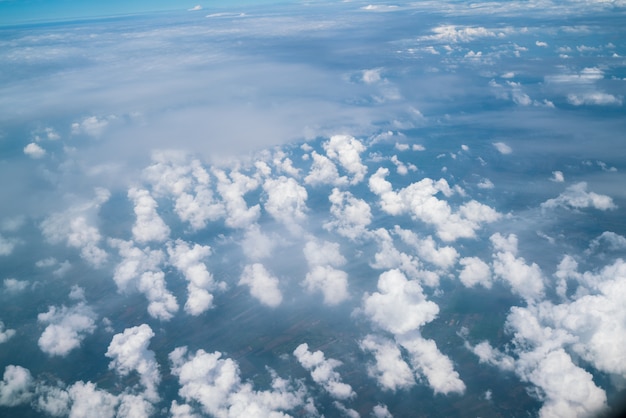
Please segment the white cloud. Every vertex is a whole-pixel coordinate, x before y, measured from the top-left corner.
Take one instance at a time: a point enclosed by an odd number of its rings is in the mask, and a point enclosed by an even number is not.
[[[488,179],[484,178],[486,179],[482,179],[477,185],[478,188],[483,189],[492,189],[495,187],[492,181]]]
[[[107,253],[98,246],[102,238],[98,229],[90,221],[102,204],[108,200],[110,196],[110,192],[105,189],[97,188],[95,191],[96,196],[93,200],[72,206],[66,211],[53,214],[47,217],[40,225],[43,235],[48,242],[55,244],[63,242],[70,247],[75,248],[79,248],[81,257],[96,268],[102,266],[108,257]]]
[[[593,91],[595,92],[587,92],[575,94],[573,93],[567,95],[567,99],[569,103],[576,106],[587,105],[622,105],[622,98],[613,95],[608,93]]]
[[[140,381],[146,391],[142,394],[153,403],[159,401],[158,388],[161,378],[158,365],[156,361],[154,352],[148,349],[151,338],[155,335],[151,328],[146,324],[141,325],[125,329],[123,333],[114,335],[105,355],[113,360],[109,363],[109,369],[115,370],[118,375],[123,377],[128,376],[131,372],[135,372],[139,375]]]
[[[187,10],[190,11],[197,11],[202,10],[202,6],[200,5],[195,5],[195,6]]]
[[[550,180],[554,182],[564,182],[564,176],[562,172],[560,171],[554,171],[552,172],[553,176]]]
[[[257,224],[252,224],[246,231],[243,239],[240,244],[245,255],[248,258],[255,261],[267,258],[271,256],[276,245],[275,240],[262,232],[260,226]]]
[[[18,293],[24,291],[28,286],[29,282],[24,280],[19,280],[12,278],[4,279],[3,284],[5,291],[9,293]]]
[[[223,359],[220,352],[208,353],[200,349],[193,355],[187,352],[187,347],[179,347],[169,354],[172,374],[177,376],[181,387],[178,393],[184,400],[197,402],[201,406],[204,413],[220,418],[227,417],[235,418],[251,416],[286,417],[281,411],[288,411],[304,405],[305,389],[300,385],[295,385],[291,382],[281,378],[271,371],[272,381],[270,390],[262,391],[255,391],[251,383],[241,381],[239,368],[236,362],[229,358]],[[181,405],[172,404],[172,408],[183,416],[189,417],[191,410]]]
[[[164,275],[160,268],[165,259],[162,250],[140,249],[135,247],[133,241],[127,241],[112,239],[108,241],[112,247],[117,248],[122,259],[115,269],[113,278],[120,292],[130,291],[135,289],[144,294],[149,301],[148,312],[152,317],[162,320],[170,320],[178,310],[178,304],[173,294],[167,290]]]
[[[104,131],[111,121],[117,118],[114,116],[100,118],[96,116],[90,116],[85,118],[81,121],[72,123],[71,130],[73,135],[84,134],[94,137],[100,137]]]
[[[402,353],[395,343],[384,338],[368,335],[358,344],[362,350],[371,352],[375,358],[375,363],[367,367],[369,377],[375,378],[378,384],[382,389],[387,390],[394,391],[411,387],[415,385],[415,380],[412,370],[402,357]]]
[[[10,339],[15,335],[16,331],[13,329],[7,329],[6,330],[5,325],[1,320],[0,323],[0,344],[7,342]]]
[[[348,191],[341,191],[335,187],[329,197],[331,204],[330,212],[334,220],[324,223],[324,228],[328,230],[334,230],[340,235],[348,238],[354,241],[364,236],[367,232],[367,226],[371,223],[372,217],[370,206],[364,200],[356,198]]]
[[[422,338],[418,332],[414,332],[396,337],[398,342],[408,351],[410,360],[412,365],[416,371],[425,376],[430,386],[434,391],[435,395],[440,393],[446,395],[452,393],[463,394],[466,388],[464,383],[460,378],[458,373],[454,369],[453,363],[449,358],[439,351],[435,342],[432,340]]]
[[[97,388],[96,384],[89,382],[78,381],[68,388],[68,392],[72,403],[71,409],[69,414],[69,418],[79,418],[88,416],[92,417],[111,418],[115,417],[115,411],[119,403],[119,398],[103,390]]]
[[[20,366],[13,365],[9,365],[5,367],[3,379],[0,383],[0,406],[4,406],[11,407],[23,404],[28,403],[32,397],[31,389],[33,385],[33,380],[30,371]]]
[[[132,228],[133,238],[142,244],[151,241],[162,242],[166,240],[170,233],[170,229],[164,222],[159,215],[157,211],[158,204],[146,189],[138,189],[133,187],[128,190],[128,198],[132,200],[134,204],[134,210],[136,217],[136,221]]]
[[[459,274],[459,278],[465,287],[473,287],[477,285],[481,285],[489,290],[492,285],[491,271],[489,265],[477,257],[467,257],[459,259],[459,263],[464,267]]]
[[[466,26],[442,25],[432,29],[435,34],[421,38],[425,40],[433,40],[448,43],[468,42],[477,39],[487,37],[495,37],[500,35],[493,30],[478,26],[474,27]],[[511,31],[507,27],[504,31]]]
[[[228,177],[223,170],[214,169],[213,173],[218,180],[217,189],[224,202],[227,216],[225,221],[226,225],[232,228],[246,228],[256,221],[260,215],[260,207],[258,204],[248,208],[247,204],[243,196],[247,193],[257,188],[259,184],[256,179],[246,176],[236,171],[232,171]]]
[[[357,139],[348,135],[333,135],[328,142],[324,142],[323,146],[328,157],[338,161],[346,171],[352,175],[351,184],[357,184],[363,180],[367,171],[367,167],[361,161],[360,154],[367,148]]]
[[[362,70],[362,81],[367,84],[373,84],[379,82],[381,79],[381,73],[382,69],[378,68],[374,69]]]
[[[410,230],[403,229],[396,225],[393,232],[401,237],[402,241],[414,248],[421,260],[425,261],[445,270],[449,269],[456,264],[459,254],[452,246],[439,246],[431,236],[428,236],[424,238],[419,237],[416,233]]]
[[[445,200],[438,199],[436,195],[440,193],[447,197],[453,196],[454,192],[446,181],[442,179],[435,181],[429,178],[423,179],[395,192],[391,183],[385,179],[389,172],[386,168],[379,168],[377,172],[369,178],[369,189],[380,197],[380,205],[383,210],[392,215],[400,215],[408,212],[412,217],[435,227],[440,238],[446,241],[453,241],[459,238],[474,238],[476,230],[480,228],[482,223],[493,222],[499,219],[501,215],[490,207],[473,200],[463,204],[455,213]]]
[[[267,179],[263,185],[263,188],[267,195],[267,199],[264,205],[265,210],[275,219],[283,223],[293,234],[301,233],[302,229],[299,224],[306,220],[306,201],[308,197],[306,189],[298,184],[294,179],[281,176],[275,179]]]
[[[617,208],[611,197],[587,191],[587,182],[580,182],[570,186],[556,198],[550,199],[542,203],[540,207],[551,209],[559,207],[578,209],[587,208],[591,207],[600,210],[609,210]]]
[[[30,157],[35,159],[39,159],[44,157],[46,153],[45,149],[44,149],[37,144],[35,143],[30,143],[24,148],[23,152]]]
[[[377,286],[379,291],[372,294],[366,293],[363,298],[363,313],[374,323],[384,330],[396,334],[402,334],[418,329],[423,325],[433,320],[439,312],[439,307],[433,302],[427,300],[419,283],[415,281],[408,281],[402,272],[398,270],[390,270],[380,275]]]
[[[626,237],[623,236],[610,231],[605,231],[599,236],[595,238],[590,242],[589,247],[585,252],[586,254],[595,253],[603,253],[607,251],[618,251],[626,249]]]
[[[535,44],[536,46],[541,47],[548,47],[548,43],[544,41],[536,41]]]
[[[348,179],[344,176],[340,177],[337,167],[330,159],[323,155],[319,154],[313,150],[312,155],[313,161],[310,172],[304,179],[305,183],[314,186],[326,184],[336,185],[336,186],[348,184]]]
[[[54,386],[38,383],[35,388],[36,394],[35,393],[36,398],[32,404],[35,409],[55,417],[65,417],[69,415],[70,411],[70,403],[71,401],[69,393],[61,386]]]
[[[13,251],[15,247],[15,242],[14,240],[5,238],[1,235],[0,236],[0,255],[10,255]]]
[[[514,151],[512,149],[510,146],[503,142],[496,142],[492,144],[500,153],[505,155],[510,154]]]
[[[188,243],[178,239],[174,244],[168,243],[167,249],[169,256],[169,262],[179,270],[185,277],[188,282],[188,299],[184,308],[187,313],[196,316],[213,307],[213,296],[210,292],[217,290],[223,290],[226,286],[224,282],[216,282],[212,274],[208,271],[206,265],[201,261],[211,254],[211,248],[208,246],[203,246],[199,244],[194,244],[192,248]]]
[[[279,288],[279,280],[268,272],[262,264],[256,263],[251,265],[247,265],[244,269],[240,278],[239,285],[248,285],[250,289],[250,294],[261,302],[261,303],[270,307],[277,307],[282,301],[282,294]]]
[[[89,306],[82,302],[72,307],[61,306],[60,308],[54,306],[50,306],[47,312],[38,314],[38,321],[45,324],[48,324],[38,341],[38,344],[42,351],[51,356],[66,356],[71,351],[79,347],[86,336],[93,333],[96,328],[95,321],[97,316]]]
[[[528,265],[523,257],[516,257],[517,251],[517,237],[512,233],[506,238],[497,233],[489,237],[492,243],[495,251],[492,264],[494,275],[506,281],[511,287],[513,291],[528,301],[536,301],[541,299],[544,295],[545,290],[543,273],[536,263]]]
[[[389,411],[386,405],[380,404],[378,404],[373,407],[372,414],[374,418],[393,418],[393,416]]]
[[[336,305],[348,299],[349,298],[348,285],[348,275],[343,271],[336,268],[346,263],[345,258],[341,255],[338,243],[310,241],[305,245],[303,251],[309,265],[310,269],[305,278],[303,284],[309,292],[321,291],[323,295],[325,304],[330,305]]]
[[[342,382],[340,374],[333,369],[343,364],[339,361],[331,358],[326,359],[322,351],[311,352],[308,348],[308,344],[302,343],[294,350],[293,354],[304,368],[310,372],[313,380],[327,391],[333,398],[341,400],[350,399],[356,396],[351,386]]]

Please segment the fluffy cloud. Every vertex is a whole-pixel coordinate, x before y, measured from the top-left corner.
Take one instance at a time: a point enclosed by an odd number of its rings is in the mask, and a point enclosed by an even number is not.
[[[64,242],[70,247],[80,249],[81,257],[95,267],[101,267],[107,258],[107,253],[98,246],[102,238],[99,231],[90,221],[95,215],[100,206],[109,199],[110,195],[108,190],[100,188],[96,190],[96,197],[92,200],[71,207],[67,211],[53,214],[46,218],[40,225],[43,234],[47,241],[54,244]]]
[[[85,134],[93,137],[97,137],[101,135],[109,124],[110,121],[115,119],[115,116],[111,116],[102,118],[95,116],[90,116],[85,118],[80,122],[76,122],[72,123],[71,128],[72,134],[77,135],[81,134]]]
[[[496,37],[497,35],[496,31],[479,26],[474,27],[466,26],[443,25],[433,28],[434,34],[422,38],[425,40],[433,40],[450,43],[468,42],[479,38],[490,37]]]
[[[518,294],[528,301],[540,300],[543,296],[545,291],[544,278],[541,270],[536,263],[528,265],[523,257],[516,257],[517,253],[517,237],[512,233],[506,238],[497,233],[489,237],[494,247],[495,252],[492,265],[494,274],[509,284],[514,292]]]
[[[37,159],[43,158],[45,156],[46,152],[42,147],[35,143],[29,143],[23,150],[24,154],[25,154],[32,158]]]
[[[309,173],[304,180],[306,184],[314,186],[325,184],[329,184],[338,186],[348,184],[348,179],[344,176],[340,177],[337,167],[329,158],[314,151],[312,153],[313,162]]]
[[[132,372],[137,372],[140,378],[141,383],[145,389],[144,396],[153,402],[159,401],[158,388],[161,378],[158,365],[156,361],[154,352],[148,349],[151,338],[155,335],[151,328],[146,323],[142,325],[125,329],[123,333],[114,335],[105,355],[113,360],[109,363],[109,368],[115,371],[119,376],[127,376]]]
[[[417,281],[409,281],[400,270],[390,270],[380,275],[377,286],[379,291],[371,294],[365,293],[363,300],[363,313],[373,322],[384,330],[394,334],[401,334],[418,329],[423,325],[433,320],[439,312],[439,308],[434,302],[426,300],[422,288]]]
[[[418,256],[423,260],[445,270],[450,268],[455,265],[459,255],[457,251],[452,246],[447,246],[439,247],[431,236],[428,236],[424,238],[419,237],[416,233],[410,230],[403,229],[396,225],[394,228],[394,233],[398,235],[402,240],[404,242],[416,250]]]
[[[252,224],[246,231],[243,239],[240,244],[245,256],[252,260],[256,261],[270,257],[276,245],[276,241],[266,234],[262,232],[260,226],[257,224]]]
[[[165,276],[160,267],[164,260],[164,254],[161,250],[142,249],[135,247],[133,241],[127,241],[112,239],[108,241],[112,247],[117,248],[122,259],[115,269],[113,278],[120,292],[136,290],[144,294],[149,301],[148,312],[152,317],[163,320],[170,320],[178,310],[178,304],[174,295],[166,289]]]
[[[15,335],[16,331],[12,329],[7,329],[6,330],[5,325],[1,320],[0,323],[0,344],[7,342],[10,339]]]
[[[580,182],[570,186],[556,198],[550,199],[542,203],[541,207],[545,209],[552,209],[558,207],[570,208],[574,209],[593,208],[600,210],[608,210],[617,208],[611,197],[587,191],[587,182]]]
[[[333,369],[343,364],[339,361],[331,358],[326,359],[322,351],[309,352],[308,344],[303,343],[296,348],[293,353],[301,365],[310,372],[313,380],[324,388],[333,398],[341,400],[349,399],[355,397],[356,393],[352,389],[350,385],[342,382],[340,374]]]
[[[299,233],[303,229],[298,225],[306,219],[306,202],[308,195],[306,189],[298,184],[294,179],[281,176],[275,179],[267,179],[263,185],[263,188],[267,195],[267,200],[264,204],[264,208],[272,217],[281,222],[293,233]]]
[[[496,142],[492,144],[501,154],[507,155],[512,153],[513,151],[511,147],[505,143],[503,142]]]
[[[564,176],[562,172],[560,171],[554,171],[552,172],[553,176],[550,180],[554,182],[564,182]]]
[[[335,243],[310,241],[305,246],[303,251],[309,265],[310,269],[305,278],[303,284],[309,292],[319,291],[323,293],[324,299],[324,303],[328,305],[336,305],[344,301],[349,298],[348,285],[348,275],[343,271],[336,268],[346,263],[346,261],[339,251],[339,245]]]
[[[378,404],[379,405],[375,405],[372,411],[372,413],[373,417],[378,418],[393,418],[392,414],[389,411],[386,405]]]
[[[228,176],[223,170],[214,169],[213,173],[218,180],[217,189],[224,202],[227,216],[225,221],[226,225],[232,228],[246,228],[256,221],[260,215],[260,207],[258,204],[248,208],[247,204],[243,196],[247,193],[256,189],[259,185],[258,180],[247,176],[236,171],[232,171]]]
[[[244,269],[240,278],[239,285],[248,285],[250,289],[250,294],[257,299],[263,304],[272,307],[278,306],[282,301],[282,294],[278,286],[279,284],[279,280],[268,272],[262,264],[256,263],[251,265],[247,265]]]
[[[170,234],[170,230],[158,214],[157,210],[158,204],[152,197],[148,191],[144,189],[130,188],[128,191],[128,198],[132,200],[134,204],[134,210],[136,217],[136,221],[132,229],[134,239],[141,243],[145,243],[151,241],[161,242],[166,240]]]
[[[474,200],[467,202],[454,212],[445,200],[438,199],[436,195],[440,193],[449,198],[454,192],[443,178],[436,182],[428,177],[395,192],[391,183],[385,179],[389,172],[386,168],[379,168],[377,172],[369,178],[369,187],[371,191],[380,197],[380,206],[386,212],[392,215],[397,215],[408,213],[414,218],[431,225],[437,229],[437,236],[446,241],[453,241],[459,238],[471,238],[475,236],[475,232],[480,228],[482,223],[493,222],[499,219],[501,215],[493,209]]]
[[[172,365],[172,374],[178,377],[180,385],[179,395],[185,400],[197,402],[201,406],[203,413],[218,417],[230,417],[234,418],[248,416],[287,417],[282,411],[287,411],[304,405],[306,393],[301,385],[295,385],[289,381],[278,377],[272,372],[271,390],[261,391],[255,391],[251,383],[241,381],[239,368],[236,362],[229,358],[223,359],[220,352],[208,353],[200,349],[194,354],[188,353],[187,347],[179,347],[169,354],[169,358]],[[172,403],[172,410],[176,410],[180,414],[190,415],[191,410],[182,405]]]
[[[74,349],[79,347],[84,338],[89,334],[93,333],[96,328],[95,321],[97,317],[93,310],[83,302],[69,308],[65,306],[58,307],[50,306],[47,312],[38,314],[38,321],[42,323],[48,324],[38,341],[38,344],[42,351],[51,356],[64,356]]]
[[[5,369],[2,382],[0,380],[0,406],[6,406],[10,407],[15,406],[29,402],[32,396],[31,389],[33,382],[32,376],[28,370],[20,366],[12,365],[8,365]]]
[[[3,284],[5,291],[9,293],[18,293],[24,291],[28,287],[29,283],[24,280],[19,280],[12,278],[4,279]]]
[[[216,282],[212,274],[208,271],[206,266],[202,261],[211,254],[211,247],[195,244],[192,247],[187,243],[179,239],[174,244],[168,243],[167,249],[169,256],[169,262],[179,270],[185,277],[188,282],[188,298],[184,308],[186,312],[192,315],[198,315],[213,307],[213,298],[212,291],[225,289],[226,284],[223,282]]]
[[[367,226],[371,223],[372,217],[370,206],[364,200],[356,198],[348,191],[341,191],[335,187],[329,197],[331,204],[330,212],[334,220],[324,223],[324,228],[328,230],[335,230],[338,234],[353,240],[363,237],[367,231]]]
[[[463,268],[458,277],[465,287],[473,287],[477,285],[481,285],[489,290],[492,285],[491,271],[489,265],[477,257],[466,257],[459,260],[459,262]]]
[[[97,388],[95,384],[91,382],[78,381],[68,388],[68,392],[72,403],[68,418],[78,418],[88,416],[107,418],[113,418],[115,415],[115,411],[119,403],[119,398],[103,390]]]
[[[360,141],[353,137],[346,135],[334,135],[328,141],[323,144],[325,150],[328,157],[339,162],[342,166],[352,177],[350,184],[357,184],[363,180],[367,172],[367,168],[361,161],[360,154],[367,149]]]
[[[412,370],[402,357],[402,353],[395,343],[386,339],[372,335],[368,335],[358,344],[362,350],[371,352],[375,358],[375,363],[368,366],[368,375],[376,379],[379,386],[385,390],[395,391],[399,389],[405,389],[415,385],[415,380]]]

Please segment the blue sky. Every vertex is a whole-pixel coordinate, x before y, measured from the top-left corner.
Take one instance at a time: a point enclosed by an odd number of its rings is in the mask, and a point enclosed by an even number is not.
[[[211,0],[203,2],[196,2],[192,0],[148,0],[126,1],[122,0],[100,1],[89,0],[85,1],[77,0],[0,0],[0,25],[9,25],[19,23],[36,22],[100,17],[173,10],[185,11],[199,5],[207,10],[234,7],[249,4],[265,4],[278,3],[275,1],[269,0],[254,1],[250,0],[222,1]]]

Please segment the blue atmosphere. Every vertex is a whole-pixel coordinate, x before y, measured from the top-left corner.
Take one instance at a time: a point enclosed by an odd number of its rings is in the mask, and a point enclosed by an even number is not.
[[[338,1],[191,3],[176,1],[131,2],[15,1],[0,2],[0,417],[378,417],[604,417],[618,414],[626,398],[626,7],[625,1],[389,2]]]

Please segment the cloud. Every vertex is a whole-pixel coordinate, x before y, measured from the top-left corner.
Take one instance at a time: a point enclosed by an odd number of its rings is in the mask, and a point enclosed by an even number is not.
[[[122,259],[115,269],[113,277],[119,292],[136,290],[144,294],[149,301],[148,312],[152,317],[162,320],[170,320],[178,310],[178,304],[174,295],[167,290],[164,274],[160,268],[164,260],[164,253],[160,250],[142,249],[135,247],[133,242],[114,239],[110,239],[108,244],[117,249]]]
[[[201,5],[196,5],[191,8],[187,10],[189,11],[198,11],[203,9]]]
[[[587,254],[598,253],[602,254],[608,251],[618,251],[626,249],[626,237],[623,236],[610,231],[605,231],[599,236],[593,239],[590,243],[588,249],[584,252]]]
[[[187,313],[196,316],[213,307],[213,296],[210,292],[217,290],[224,290],[227,285],[223,282],[217,282],[202,261],[211,254],[211,247],[198,244],[194,244],[192,247],[186,242],[179,239],[172,244],[168,242],[167,249],[169,257],[169,262],[179,270],[184,276],[188,282],[188,298],[184,308]]]
[[[352,175],[351,184],[357,184],[363,180],[367,172],[367,168],[361,161],[360,154],[367,149],[360,141],[353,137],[348,135],[334,135],[327,141],[322,144],[329,158],[338,161],[347,172]]]
[[[308,241],[303,250],[306,259],[309,265],[310,269],[305,278],[303,284],[309,292],[321,291],[323,295],[325,304],[330,305],[336,305],[348,299],[349,298],[348,285],[348,274],[343,271],[335,268],[345,264],[346,260],[341,254],[337,243],[325,242]]]
[[[96,384],[89,382],[78,381],[68,388],[68,392],[72,403],[71,409],[69,414],[69,418],[76,418],[88,416],[105,417],[114,417],[116,409],[119,403],[119,398],[103,390],[97,388]]]
[[[153,403],[159,401],[158,386],[161,380],[159,369],[154,352],[148,349],[150,341],[155,334],[147,324],[142,325],[125,329],[122,333],[114,335],[105,355],[112,359],[109,365],[109,369],[115,370],[118,375],[123,377],[128,376],[131,372],[135,372],[139,375],[140,381],[146,391],[142,395]]]
[[[288,411],[304,405],[306,393],[302,385],[296,385],[289,381],[278,377],[275,373],[271,372],[272,381],[270,390],[262,391],[255,391],[251,383],[241,381],[239,367],[233,359],[223,358],[220,352],[208,353],[201,349],[192,354],[188,352],[186,347],[179,347],[169,354],[171,365],[172,374],[178,377],[180,385],[179,396],[188,401],[196,402],[201,406],[203,413],[218,417],[228,417],[259,416],[284,417],[283,411]],[[172,408],[181,413],[188,413],[190,409],[173,402]]]
[[[42,158],[46,155],[46,151],[36,143],[30,143],[24,148],[23,153],[34,159],[40,159]]]
[[[371,209],[367,202],[361,199],[356,198],[348,191],[341,191],[337,188],[333,188],[331,195],[328,197],[331,204],[330,213],[334,219],[324,224],[324,228],[330,231],[334,230],[340,235],[348,238],[354,241],[363,237],[367,232],[367,226],[371,223],[372,217]]]
[[[402,353],[398,347],[394,342],[381,337],[377,337],[373,335],[367,335],[364,339],[359,342],[359,346],[362,350],[371,352],[375,358],[375,363],[368,366],[367,370],[369,376],[375,378],[379,386],[385,390],[389,390],[394,392],[400,389],[406,389],[415,385],[415,380],[412,370],[402,357]]]
[[[218,179],[217,189],[224,202],[227,216],[225,221],[226,225],[232,228],[246,228],[256,221],[260,215],[260,207],[258,204],[248,208],[247,204],[243,196],[248,192],[256,189],[259,184],[257,180],[242,174],[237,171],[233,171],[228,175],[222,170],[214,169],[213,173]]]
[[[408,213],[415,219],[419,220],[436,228],[438,236],[445,241],[453,241],[459,238],[475,238],[475,232],[480,228],[482,223],[494,222],[502,216],[490,207],[473,200],[463,204],[455,213],[445,200],[438,199],[436,195],[440,193],[447,197],[453,196],[454,192],[446,181],[442,179],[435,181],[429,178],[423,179],[395,192],[391,183],[385,179],[390,172],[385,168],[379,168],[375,174],[369,178],[369,187],[371,191],[380,197],[380,205],[383,211],[395,216]]]
[[[116,116],[100,117],[94,116],[85,117],[82,121],[72,123],[71,127],[71,131],[73,135],[77,135],[84,134],[94,137],[98,137],[102,135],[104,131],[111,121],[116,119]]]
[[[55,213],[47,217],[40,225],[41,230],[46,240],[53,244],[65,242],[67,246],[80,249],[80,254],[82,258],[96,268],[101,267],[107,259],[107,253],[98,246],[102,238],[99,231],[93,224],[91,219],[95,217],[97,211],[103,203],[109,199],[110,193],[107,189],[97,188],[95,190],[96,197],[90,201],[80,203],[73,206],[63,212]]]
[[[264,205],[265,210],[275,219],[285,225],[290,232],[297,234],[303,232],[299,224],[306,220],[306,201],[308,197],[306,189],[298,184],[294,179],[281,176],[275,179],[269,179],[264,182],[263,188],[267,195],[267,199]]]
[[[373,84],[379,82],[381,79],[381,73],[382,69],[378,68],[374,69],[362,70],[362,81],[367,84]]]
[[[344,176],[340,177],[337,167],[329,158],[314,151],[311,154],[313,161],[309,174],[304,179],[305,183],[314,186],[326,184],[336,185],[336,186],[348,184],[348,179]]]
[[[491,271],[489,265],[477,257],[464,257],[459,260],[459,264],[463,267],[458,277],[465,287],[473,287],[477,285],[481,285],[489,290],[492,285]]]
[[[9,293],[18,293],[24,291],[28,286],[30,282],[23,280],[19,280],[12,278],[4,279],[3,284],[5,291]]]
[[[301,365],[311,373],[311,377],[315,382],[321,386],[335,399],[344,400],[354,398],[356,395],[351,386],[341,381],[341,375],[333,369],[342,365],[340,361],[331,358],[326,359],[322,351],[311,352],[308,348],[308,344],[302,343],[294,350],[293,354]]]
[[[553,176],[550,180],[554,182],[564,182],[564,176],[562,172],[560,171],[554,171],[552,172]]]
[[[282,301],[282,294],[279,288],[279,280],[268,272],[262,264],[257,263],[245,266],[238,285],[248,285],[250,289],[250,294],[263,304],[270,307],[277,307]]]
[[[10,339],[15,335],[16,331],[13,329],[7,329],[6,330],[5,325],[1,320],[0,323],[0,344],[7,342]]]
[[[256,224],[252,224],[246,231],[243,239],[240,244],[245,255],[248,258],[255,261],[264,259],[269,257],[272,255],[273,251],[277,244],[275,240],[271,237],[262,232],[260,226]]]
[[[151,241],[162,242],[166,240],[170,234],[170,230],[158,214],[157,209],[158,205],[147,190],[143,189],[138,189],[133,187],[128,190],[128,198],[132,200],[134,204],[134,210],[136,217],[136,221],[132,228],[133,238],[142,244]]]
[[[605,211],[617,208],[611,197],[587,191],[587,182],[580,182],[568,187],[565,192],[561,193],[557,198],[549,199],[541,204],[542,209],[553,209],[559,207],[575,209],[592,208]]]
[[[505,143],[503,142],[496,142],[492,144],[501,154],[507,155],[512,153],[513,151],[511,147]]]
[[[40,323],[48,324],[38,341],[38,345],[42,351],[51,356],[66,356],[71,351],[79,347],[84,339],[95,331],[96,327],[95,322],[97,316],[91,307],[82,302],[72,307],[61,306],[61,307],[50,306],[47,312],[39,314],[37,318]]]
[[[393,418],[392,414],[389,412],[387,406],[382,404],[379,404],[375,405],[372,411],[372,414],[374,418]]]
[[[9,365],[5,367],[3,379],[0,383],[0,406],[11,407],[27,403],[29,402],[32,396],[31,389],[33,384],[33,380],[30,371],[20,366],[13,365]]]
[[[545,289],[543,274],[539,266],[535,263],[528,265],[523,257],[516,257],[517,253],[517,235],[511,234],[506,238],[497,233],[490,237],[495,252],[493,258],[492,266],[494,275],[507,282],[511,287],[513,291],[528,301],[534,301],[543,299]]]
[[[5,238],[1,235],[0,236],[0,255],[10,255],[13,251],[15,247],[15,242],[14,240]]]

